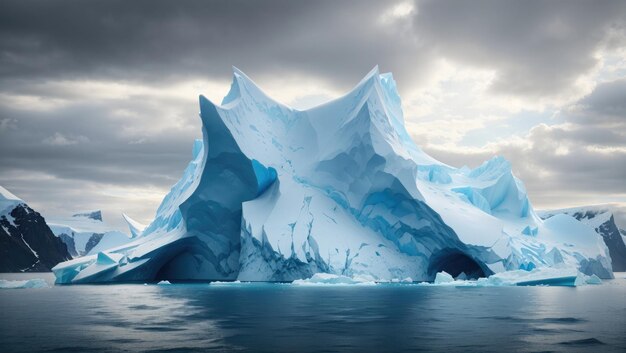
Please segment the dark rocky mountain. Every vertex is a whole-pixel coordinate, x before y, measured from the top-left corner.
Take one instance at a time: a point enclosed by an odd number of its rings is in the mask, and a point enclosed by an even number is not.
[[[89,239],[85,247],[85,253],[89,253],[93,248],[97,246],[104,236],[104,233],[94,233]]]
[[[0,217],[0,272],[36,272],[49,271],[58,263],[72,258],[63,242],[53,234],[42,216],[24,203],[19,203],[12,209],[3,211]]]
[[[613,271],[620,272],[626,271],[626,245],[615,222],[613,214],[610,219],[599,226],[596,231],[603,236],[604,241],[608,248],[612,261]]]

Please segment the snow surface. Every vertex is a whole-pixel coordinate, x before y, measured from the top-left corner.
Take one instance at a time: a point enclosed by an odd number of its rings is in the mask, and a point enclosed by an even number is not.
[[[7,216],[7,219],[10,219],[10,222],[12,222],[12,218],[9,213],[18,205],[25,202],[10,192],[6,189],[0,185],[0,216]]]
[[[246,75],[234,67],[232,87],[220,106],[200,96],[203,139],[194,142],[191,162],[158,208],[154,220],[143,230],[129,222],[134,238],[131,242],[104,252],[119,259],[118,263],[98,262],[99,254],[59,264],[53,269],[59,283],[107,282],[161,278],[230,281],[289,281],[313,278],[318,272],[348,278],[367,277],[380,282],[398,281],[409,277],[416,281],[432,281],[442,270],[475,276],[556,267],[612,278],[608,251],[601,238],[589,227],[568,216],[556,217],[543,221],[534,211],[523,184],[513,173],[509,162],[498,155],[474,169],[451,167],[424,153],[413,141],[405,128],[400,98],[392,74],[379,74],[377,66],[351,91],[337,99],[304,111],[297,110],[272,100]]]
[[[603,224],[610,220],[612,212],[608,206],[604,205],[599,205],[595,206],[590,206],[575,207],[558,209],[538,211],[538,213],[544,220],[559,214],[566,214],[572,216],[575,214],[580,214],[583,216],[579,220],[594,229],[598,229]]]
[[[315,273],[311,278],[294,280],[292,283],[295,285],[353,285],[357,284],[362,285],[372,285],[377,284],[373,281],[369,280],[364,280],[357,277],[354,278],[340,275],[336,275],[327,273]]]
[[[4,280],[0,279],[0,289],[13,289],[36,288],[48,288],[49,286],[45,280],[43,279],[16,280]]]

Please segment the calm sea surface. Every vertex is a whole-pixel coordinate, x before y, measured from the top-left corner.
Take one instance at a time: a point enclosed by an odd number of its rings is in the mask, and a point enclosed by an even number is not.
[[[0,290],[0,352],[114,352],[135,351],[158,352],[206,352],[219,351],[270,352],[402,352],[431,351],[454,352],[460,351],[479,352],[517,351],[524,352],[552,351],[557,352],[626,352],[626,273],[617,273],[616,280],[606,281],[601,285],[575,288],[549,287],[460,288],[399,285],[303,287],[286,284],[261,284],[219,285],[197,284],[147,285],[134,284],[106,285],[56,286],[51,288]],[[52,274],[33,274],[0,274],[0,279],[44,278],[53,283]]]

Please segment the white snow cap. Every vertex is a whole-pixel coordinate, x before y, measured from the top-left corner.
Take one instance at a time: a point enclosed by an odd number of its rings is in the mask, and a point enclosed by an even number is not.
[[[14,209],[17,205],[24,203],[24,201],[10,192],[4,187],[0,186],[0,214],[8,213]]]
[[[10,192],[5,188],[1,186],[0,187],[0,200],[10,200],[23,202],[23,200],[22,200]]]

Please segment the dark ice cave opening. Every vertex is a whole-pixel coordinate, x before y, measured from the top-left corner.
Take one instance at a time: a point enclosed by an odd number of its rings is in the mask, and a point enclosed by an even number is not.
[[[435,277],[436,273],[444,271],[456,278],[463,279],[476,279],[482,277],[488,277],[484,269],[471,257],[456,249],[451,249],[447,248],[435,253],[431,258],[428,270],[428,275],[433,278]]]

